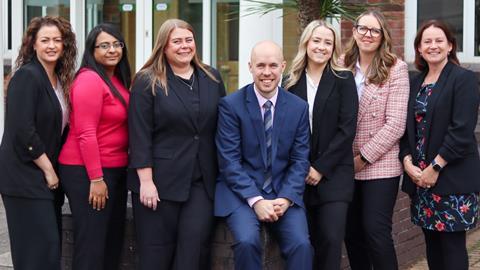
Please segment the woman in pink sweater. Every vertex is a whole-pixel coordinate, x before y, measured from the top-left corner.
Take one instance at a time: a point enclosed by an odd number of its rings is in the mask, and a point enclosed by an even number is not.
[[[80,69],[77,74],[70,95],[71,107],[70,124],[70,131],[59,157],[60,166],[59,171],[61,181],[69,201],[73,216],[75,241],[73,263],[73,270],[83,269],[93,270],[108,269],[117,269],[122,246],[127,193],[126,186],[126,168],[128,161],[128,145],[127,112],[129,99],[130,71],[124,39],[116,28],[107,24],[100,24],[91,30],[87,38],[85,51]]]

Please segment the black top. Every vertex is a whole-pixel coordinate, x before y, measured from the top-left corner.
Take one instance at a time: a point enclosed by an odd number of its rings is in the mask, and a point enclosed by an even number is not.
[[[176,88],[183,92],[186,99],[187,104],[191,104],[194,116],[194,120],[198,125],[200,109],[200,99],[199,92],[198,77],[195,71],[189,79],[185,79],[179,76],[175,76],[179,83],[174,83]],[[200,169],[200,165],[198,153],[197,154],[195,162],[194,170],[192,174],[192,180],[197,180],[201,178],[202,174]]]

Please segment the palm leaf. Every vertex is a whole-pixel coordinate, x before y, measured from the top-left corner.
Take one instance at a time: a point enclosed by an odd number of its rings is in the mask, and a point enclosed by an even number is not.
[[[345,3],[345,1],[337,0],[312,0],[312,3],[318,2],[319,9],[318,12],[318,19],[324,19],[329,17],[338,19],[342,18],[353,21],[360,14],[368,8],[385,5],[381,3],[366,4],[350,3]],[[288,11],[298,12],[301,9],[299,0],[284,0],[283,3],[276,3],[260,0],[246,0],[250,3],[245,10],[245,16],[256,14],[264,15],[273,11],[281,9]]]

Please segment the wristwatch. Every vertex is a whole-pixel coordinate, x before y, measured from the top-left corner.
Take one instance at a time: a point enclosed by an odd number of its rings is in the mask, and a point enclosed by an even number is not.
[[[434,158],[431,163],[431,164],[433,168],[433,170],[437,171],[435,172],[439,172],[444,168],[436,162]]]
[[[370,163],[361,153],[360,155],[360,159],[367,164],[371,164]]]

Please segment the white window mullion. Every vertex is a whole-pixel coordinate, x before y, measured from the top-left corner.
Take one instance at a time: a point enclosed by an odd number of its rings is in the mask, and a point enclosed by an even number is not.
[[[0,56],[3,56],[3,58],[8,58],[10,57],[8,47],[8,38],[9,30],[11,31],[11,27],[10,29],[8,29],[8,2],[3,0],[0,4],[0,8],[1,10],[0,14],[2,21],[2,27],[0,27],[0,38],[2,38],[2,49],[0,52]],[[2,66],[3,68],[3,63]]]
[[[14,63],[17,57],[19,48],[20,48],[22,37],[24,30],[24,17],[27,15],[23,13],[24,9],[23,0],[17,0],[11,1],[12,15],[12,22],[11,20],[12,25],[11,29],[12,31],[11,35],[12,41],[12,51],[11,55],[12,67],[14,66]]]
[[[138,59],[137,62],[140,62],[140,67],[143,66],[143,65],[150,56],[152,51],[152,46],[154,38],[155,40],[156,35],[157,34],[153,32],[153,4],[152,0],[144,0],[145,4],[144,9],[144,14],[145,22],[144,20],[145,26],[144,24],[145,30],[144,28],[145,38],[145,43],[143,49],[143,57],[142,59]],[[141,1],[137,1],[137,3],[139,2]],[[138,46],[137,49],[138,51]]]
[[[212,25],[213,15],[216,16],[216,12],[212,14],[212,0],[204,0],[202,3],[202,38],[203,42],[202,47],[203,45],[202,54],[202,60],[205,64],[212,65],[212,48],[211,46],[213,41],[212,36]]]
[[[473,36],[474,32],[473,33],[474,19],[474,1],[464,0],[463,3],[463,48],[462,52],[458,52],[457,55],[461,63],[462,62],[470,62],[473,55],[473,46],[474,40]]]
[[[405,2],[405,26],[404,49],[404,55],[405,61],[409,63],[413,63],[415,59],[415,50],[413,45],[415,37],[417,30],[417,0],[410,0]]]
[[[136,5],[135,9],[136,15],[136,45],[135,47],[137,48],[135,54],[135,71],[139,71],[142,66],[144,57],[144,50],[139,48],[144,48],[146,39],[148,33],[145,32],[145,8],[144,1],[136,1]]]
[[[77,67],[79,67],[81,62],[82,56],[84,51],[85,37],[85,31],[86,33],[85,24],[85,10],[86,12],[85,4],[86,0],[80,0],[82,1],[74,0],[70,0],[70,20],[74,33],[75,31],[78,52],[77,61]]]

